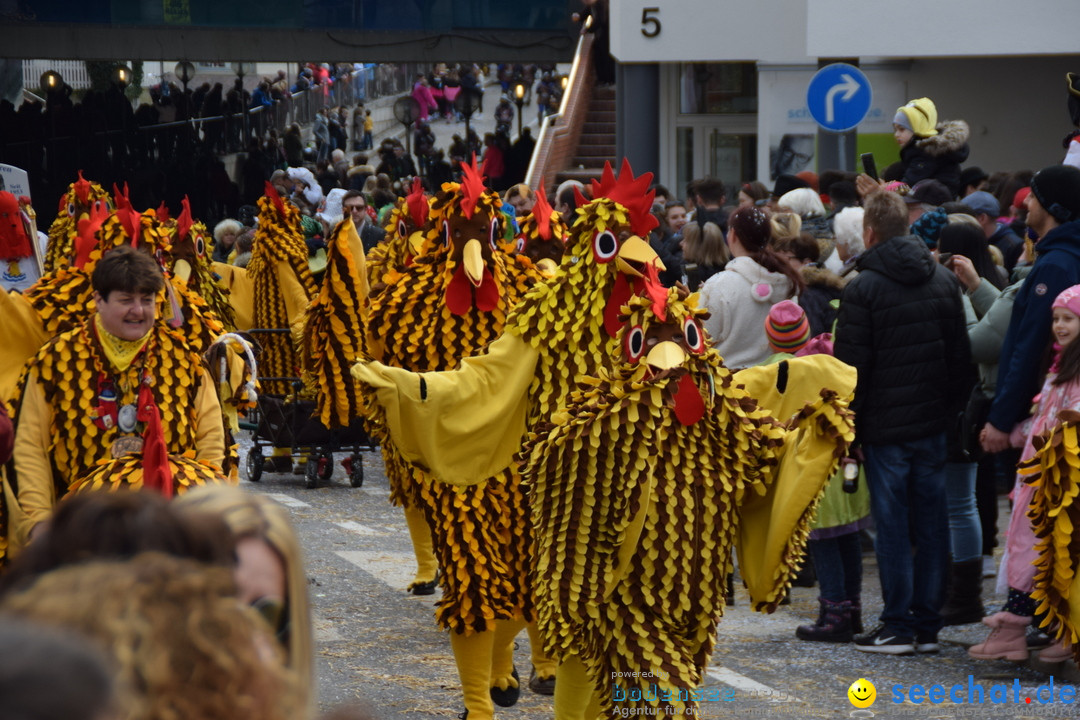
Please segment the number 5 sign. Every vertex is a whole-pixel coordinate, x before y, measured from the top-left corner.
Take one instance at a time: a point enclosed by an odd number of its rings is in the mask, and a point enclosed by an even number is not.
[[[720,2],[716,0],[609,0],[610,46],[612,55],[621,62],[633,63],[757,61],[762,60],[789,63],[806,63],[806,32],[807,0],[747,0],[743,2]],[[767,31],[744,31],[744,27]]]
[[[654,38],[660,35],[662,25],[659,17],[660,7],[646,7],[642,9],[641,22],[641,34],[647,38]]]

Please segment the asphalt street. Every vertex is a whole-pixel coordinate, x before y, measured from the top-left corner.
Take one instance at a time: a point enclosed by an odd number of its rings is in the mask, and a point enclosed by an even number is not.
[[[305,550],[316,636],[319,707],[325,712],[344,704],[361,707],[380,720],[453,718],[463,710],[448,638],[435,625],[432,612],[437,595],[417,598],[404,592],[415,568],[402,510],[391,506],[380,453],[364,453],[365,479],[361,488],[350,487],[337,454],[333,478],[316,489],[306,489],[302,476],[264,473],[259,483],[249,483],[243,470],[241,484],[247,490],[266,494],[289,509]],[[968,658],[965,647],[984,638],[986,629],[979,624],[943,630],[941,655],[894,657],[860,653],[852,646],[801,642],[794,637],[794,628],[816,617],[817,588],[793,588],[791,604],[768,616],[750,611],[746,592],[740,588],[718,627],[719,643],[702,687],[706,700],[700,704],[700,716],[722,718],[839,718],[843,717],[912,718],[1029,718],[1078,717],[1076,705],[1065,703],[1061,688],[1077,681],[1075,667],[1027,667],[1006,661],[982,662]],[[499,720],[545,720],[553,716],[551,698],[524,691],[518,706],[497,711]],[[864,554],[864,608],[870,623],[880,610],[880,592],[873,553]],[[861,677],[875,685],[878,700],[868,709],[855,709],[846,696],[849,686]],[[515,662],[523,678],[529,672],[528,637],[520,634]],[[920,685],[927,694],[935,683],[944,686],[943,703],[914,689]],[[1039,703],[1047,698],[1051,672],[1056,672],[1053,703]],[[1000,604],[1001,598],[991,596],[994,580],[984,582],[989,602]]]

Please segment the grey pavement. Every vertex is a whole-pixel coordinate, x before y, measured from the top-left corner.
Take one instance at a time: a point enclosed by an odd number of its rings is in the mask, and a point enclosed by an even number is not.
[[[463,710],[448,638],[434,624],[433,613],[438,594],[427,598],[408,595],[404,589],[414,570],[411,547],[402,512],[388,503],[389,489],[378,451],[364,454],[365,480],[361,489],[350,488],[339,463],[329,484],[309,491],[300,476],[264,473],[259,484],[248,482],[242,469],[241,486],[268,495],[289,508],[305,550],[316,629],[319,707],[325,712],[341,704],[358,704],[378,719],[453,718]],[[801,642],[794,638],[794,628],[816,617],[817,588],[792,588],[792,603],[767,616],[750,611],[747,593],[740,588],[719,626],[717,649],[702,687],[717,699],[701,703],[700,716],[723,718],[839,718],[843,717],[916,718],[1028,718],[1077,717],[1075,705],[1039,704],[1036,693],[1057,670],[1056,691],[1066,682],[1078,682],[1075,667],[1062,679],[1062,668],[1028,667],[1009,662],[978,662],[967,657],[966,647],[983,639],[987,630],[980,624],[944,629],[942,654],[907,657],[867,655],[850,646]],[[894,685],[903,686],[905,695],[913,685],[964,685],[964,700],[968,683],[983,687],[985,703],[892,703]],[[525,690],[517,706],[496,712],[499,720],[545,720],[553,715],[551,699]],[[880,592],[873,553],[864,554],[864,613],[869,625],[880,611]],[[855,710],[847,699],[847,688],[860,677],[876,685],[878,701],[868,710]],[[515,660],[523,679],[529,675],[528,637],[521,633]],[[988,695],[994,685],[1007,685],[1007,703],[991,704]],[[1000,605],[1001,599],[991,597],[994,581],[986,580],[984,597]],[[1008,515],[1003,503],[1002,527]],[[241,440],[242,454],[250,442]]]

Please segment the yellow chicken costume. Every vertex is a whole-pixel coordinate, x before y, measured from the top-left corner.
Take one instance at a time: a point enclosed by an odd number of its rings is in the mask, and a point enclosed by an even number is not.
[[[359,389],[350,372],[351,366],[361,358],[367,308],[368,287],[363,246],[352,219],[348,217],[338,223],[332,233],[327,248],[327,265],[318,294],[307,309],[303,327],[301,357],[304,367],[304,381],[316,396],[318,418],[326,428],[347,427],[361,415],[363,400]]]
[[[393,208],[386,223],[384,240],[367,254],[366,262],[369,284],[373,295],[379,293],[388,285],[399,281],[402,272],[423,250],[427,222],[429,213],[429,199],[425,196],[420,178],[415,178],[410,193]]]
[[[527,522],[517,476],[508,470],[462,484],[452,477],[437,483],[419,468],[402,461],[393,438],[383,437],[381,443],[394,502],[404,506],[419,565],[412,591],[435,578],[436,567],[429,553],[431,535],[442,567],[443,596],[435,613],[440,626],[448,628],[470,718],[491,718],[493,701],[503,705],[514,704],[519,690],[512,659],[512,641],[532,612],[525,580],[527,549],[516,529]],[[371,300],[368,321],[368,347],[383,363],[415,371],[453,370],[462,358],[483,351],[501,332],[511,309],[539,276],[503,252],[499,245],[505,220],[498,195],[485,190],[476,162],[464,168],[463,183],[447,183],[431,199],[424,253],[399,270],[401,275]],[[373,412],[373,432],[386,436],[381,411]]]
[[[107,191],[98,184],[84,179],[81,169],[78,173],[78,180],[70,185],[60,201],[59,211],[48,232],[49,239],[43,264],[46,272],[60,269],[69,266],[73,262],[76,240],[82,230],[81,226],[88,222],[95,211],[107,213],[115,208]]]
[[[177,285],[187,289],[200,298],[228,332],[236,331],[236,316],[228,291],[219,284],[211,266],[211,247],[207,239],[209,234],[204,223],[192,217],[188,196],[182,199],[182,211],[174,223],[169,223],[169,229],[173,231],[170,253],[172,276],[178,281]]]
[[[1036,549],[1038,553],[1032,598],[1038,603],[1037,614],[1046,616],[1042,627],[1071,649],[1074,661],[1080,662],[1080,558],[1075,550],[1080,534],[1080,505],[1077,501],[1080,490],[1077,480],[1080,475],[1080,413],[1065,411],[1060,414],[1061,422],[1046,434],[1033,440],[1035,454],[1019,466],[1019,473],[1035,490],[1028,512],[1037,540]]]
[[[259,223],[247,271],[254,297],[253,327],[264,329],[292,329],[294,324],[300,321],[318,290],[308,264],[308,250],[299,230],[300,214],[298,208],[280,197],[271,184],[267,183],[265,195],[259,199]],[[263,349],[260,362],[263,377],[276,378],[296,377],[299,373],[300,359],[290,333],[273,333],[259,337]],[[288,382],[283,380],[263,382],[264,391],[281,395],[291,392]]]
[[[851,412],[834,390],[807,404],[788,428],[764,412],[724,366],[704,335],[696,295],[684,300],[678,290],[651,285],[629,302],[612,371],[584,380],[567,405],[525,443],[523,475],[529,491],[537,543],[535,577],[537,612],[546,650],[560,661],[556,699],[557,717],[608,717],[624,708],[659,708],[658,715],[693,715],[690,691],[699,685],[715,641],[715,628],[724,607],[724,585],[746,500],[769,495],[787,444],[797,448],[805,493],[785,499],[780,532],[801,553],[811,512],[830,468],[838,463],[853,435]],[[822,363],[826,372],[838,370],[841,389],[850,397],[855,373],[831,358]],[[769,535],[771,528],[756,522],[754,532]],[[652,680],[611,681],[611,677],[644,677]]]
[[[515,453],[519,450],[526,425],[546,420],[564,401],[578,374],[596,369],[606,356],[606,349],[618,327],[617,307],[630,297],[633,286],[643,282],[647,266],[659,260],[642,237],[657,223],[650,213],[652,193],[646,193],[652,175],[635,178],[626,163],[618,181],[608,166],[601,182],[593,184],[594,201],[581,207],[556,276],[533,287],[506,319],[505,330],[484,355],[465,359],[458,371],[415,374],[377,362],[357,364],[352,373],[373,388],[395,448],[407,461],[428,468],[438,480],[459,484],[477,483],[507,473],[516,480]],[[529,626],[536,678],[543,680],[554,676],[554,665],[543,653],[533,624]],[[516,528],[522,543],[529,543],[527,522]],[[521,489],[508,485],[517,494]]]
[[[42,347],[26,366],[11,405],[18,434],[15,452],[5,471],[4,486],[9,549],[15,551],[26,542],[31,527],[47,519],[61,495],[87,488],[147,485],[168,496],[185,491],[192,484],[226,481],[221,472],[225,454],[221,413],[214,386],[187,339],[160,317],[139,340],[123,340],[107,333],[98,313],[89,313],[74,328],[55,337]]]
[[[549,278],[556,271],[564,252],[569,231],[568,227],[558,212],[554,211],[549,204],[545,193],[539,192],[536,196],[536,200],[532,212],[519,220],[519,232],[517,238],[519,252],[531,260],[540,272]]]

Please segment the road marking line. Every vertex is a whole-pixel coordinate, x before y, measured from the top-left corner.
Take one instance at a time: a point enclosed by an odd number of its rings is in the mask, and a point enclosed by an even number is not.
[[[774,702],[803,702],[793,696],[784,694],[770,687],[735,672],[725,667],[707,668],[707,674],[722,683],[738,690],[755,694],[765,699],[770,699]]]
[[[384,498],[388,498],[390,494],[389,488],[371,487],[364,486],[358,489],[359,491],[368,495]]]
[[[384,532],[368,526],[363,525],[354,521],[345,521],[341,522],[335,522],[334,524],[344,529],[359,535],[366,536],[382,536],[388,534]]]
[[[395,589],[404,591],[412,581],[415,575],[415,555],[409,552],[365,551],[336,551],[337,555],[356,566],[376,579]]]
[[[293,508],[306,508],[311,507],[309,503],[304,502],[285,494],[277,493],[267,493],[265,496],[276,501],[281,504]]]

